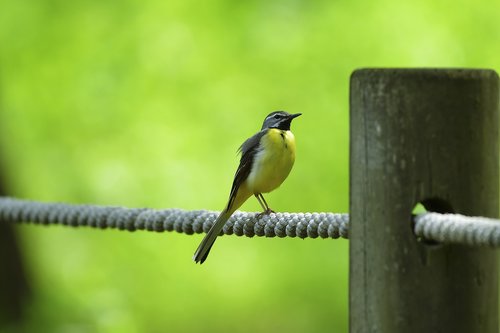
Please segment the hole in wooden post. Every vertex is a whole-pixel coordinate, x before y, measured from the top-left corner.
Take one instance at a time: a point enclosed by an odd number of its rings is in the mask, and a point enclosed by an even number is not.
[[[445,213],[454,213],[452,206],[447,201],[437,198],[429,198],[417,203],[414,207],[411,214],[411,224],[412,232],[414,232],[414,228],[415,224],[414,219],[416,215],[421,214],[428,212]],[[426,240],[421,237],[416,236],[418,241],[423,243],[427,245],[438,245],[439,243],[435,241]]]

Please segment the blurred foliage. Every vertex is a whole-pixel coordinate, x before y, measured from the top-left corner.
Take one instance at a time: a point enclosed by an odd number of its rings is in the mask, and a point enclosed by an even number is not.
[[[220,209],[224,206],[238,161],[235,152],[243,140],[258,130],[266,113],[278,109],[304,113],[292,126],[298,143],[296,164],[287,182],[266,199],[277,211],[348,211],[348,75],[356,68],[375,66],[401,67],[424,66],[500,68],[499,1],[363,1],[218,1],[0,0],[0,147],[12,195],[40,200],[163,208]],[[20,329],[27,332],[272,332],[346,332],[348,320],[348,242],[341,240],[256,239],[221,237],[204,266],[194,265],[190,258],[202,236],[106,231],[52,227],[18,226],[34,296],[28,306],[26,321]],[[259,210],[257,200],[250,200],[241,209]]]

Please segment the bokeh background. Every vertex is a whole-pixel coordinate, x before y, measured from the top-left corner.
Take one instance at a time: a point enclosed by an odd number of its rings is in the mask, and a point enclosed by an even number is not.
[[[304,113],[292,126],[298,144],[295,168],[282,187],[266,197],[276,211],[348,211],[348,89],[350,72],[359,67],[485,67],[500,70],[500,1],[417,0],[403,1],[249,1],[73,0],[0,0],[0,157],[9,194],[37,200],[153,208],[221,209],[225,204],[238,160],[236,150],[244,139],[256,132],[266,114],[278,109]],[[190,258],[202,237],[171,233],[127,232],[21,225],[16,227],[31,291],[23,323],[0,331],[45,332],[347,332],[348,319],[348,242],[344,240],[276,239],[221,237],[204,266],[194,265]],[[260,210],[256,200],[251,200],[241,208],[250,211]]]

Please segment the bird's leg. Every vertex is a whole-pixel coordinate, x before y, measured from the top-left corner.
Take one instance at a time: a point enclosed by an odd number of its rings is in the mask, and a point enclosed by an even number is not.
[[[266,206],[268,205],[264,205],[264,204],[259,196],[261,194],[254,194],[262,208],[264,212],[266,211],[268,207]]]
[[[263,212],[258,215],[259,218],[263,216],[261,215],[268,215],[275,212],[271,209],[267,203],[266,200],[262,194],[263,193],[256,193],[255,196],[264,210]]]
[[[261,193],[259,193],[259,195],[262,200],[263,201],[266,208],[265,210],[266,214],[275,213],[268,205],[266,201]]]

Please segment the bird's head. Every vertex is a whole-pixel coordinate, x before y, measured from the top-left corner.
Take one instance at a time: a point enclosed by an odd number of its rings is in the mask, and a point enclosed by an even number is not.
[[[268,128],[277,128],[283,130],[290,130],[291,121],[295,118],[301,115],[301,113],[294,114],[290,114],[284,111],[276,111],[269,114],[265,119],[262,126],[261,130]]]

